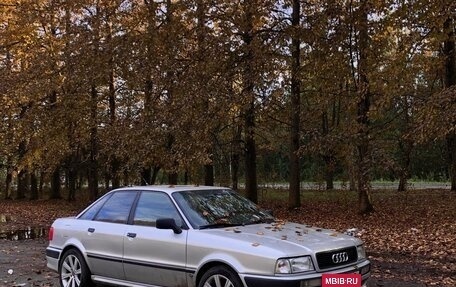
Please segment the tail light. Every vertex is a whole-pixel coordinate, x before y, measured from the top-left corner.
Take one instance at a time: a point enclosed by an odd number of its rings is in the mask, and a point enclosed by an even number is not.
[[[54,236],[54,228],[51,226],[49,230],[48,237],[49,241],[52,241]]]

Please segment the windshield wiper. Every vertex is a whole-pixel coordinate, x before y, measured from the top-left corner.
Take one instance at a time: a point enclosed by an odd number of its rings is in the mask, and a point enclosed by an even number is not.
[[[225,227],[230,227],[243,225],[244,224],[227,223],[213,223],[215,224],[211,224],[199,226],[200,231],[202,229],[220,228]]]
[[[257,224],[261,224],[265,223],[269,224],[275,221],[274,220],[273,218],[262,218],[264,219],[260,219],[252,221],[246,224],[248,225]]]

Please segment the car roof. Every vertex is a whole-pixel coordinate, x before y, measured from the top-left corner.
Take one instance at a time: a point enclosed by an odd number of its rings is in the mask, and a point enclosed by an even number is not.
[[[132,190],[136,191],[140,190],[147,191],[159,191],[164,192],[170,194],[176,192],[185,191],[208,190],[224,190],[229,189],[228,187],[212,186],[189,185],[148,185],[146,186],[133,186],[118,188],[111,191],[112,192],[124,190]]]

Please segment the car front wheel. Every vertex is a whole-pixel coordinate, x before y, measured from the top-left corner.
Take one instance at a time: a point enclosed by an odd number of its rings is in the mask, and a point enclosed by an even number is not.
[[[202,277],[197,287],[241,287],[243,286],[239,278],[236,273],[231,270],[231,269],[220,266],[216,266],[208,270]]]
[[[85,287],[92,286],[90,276],[90,272],[84,259],[80,253],[77,250],[71,249],[64,253],[59,265],[59,271],[60,283],[61,287]]]

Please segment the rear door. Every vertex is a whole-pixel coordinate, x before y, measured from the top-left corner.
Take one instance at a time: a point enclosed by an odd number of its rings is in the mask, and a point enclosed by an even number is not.
[[[183,229],[181,234],[176,234],[170,229],[163,230],[155,228],[155,223],[158,218],[174,218],[178,225],[182,226],[183,222],[174,204],[166,193],[151,191],[143,191],[139,197],[136,209],[133,215],[132,225],[128,226],[125,234],[124,247],[124,268],[126,280],[145,284],[149,284],[157,286],[187,286],[186,274],[186,250],[187,230]]]

